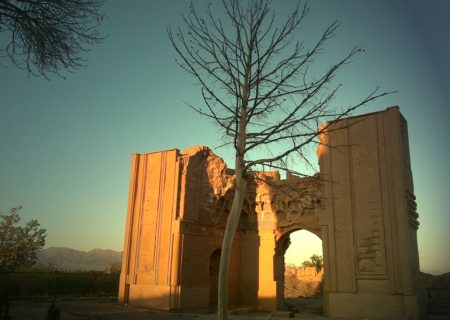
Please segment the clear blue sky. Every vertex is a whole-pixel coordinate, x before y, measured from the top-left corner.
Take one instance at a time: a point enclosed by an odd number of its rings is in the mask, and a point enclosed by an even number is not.
[[[107,1],[102,10],[108,16],[101,30],[109,36],[85,56],[87,66],[74,73],[65,73],[66,79],[54,77],[49,81],[43,78],[29,77],[25,71],[17,69],[3,58],[2,62],[7,68],[0,67],[0,211],[7,212],[12,206],[23,205],[23,219],[37,218],[48,231],[47,246],[64,246],[86,250],[97,248],[122,249],[126,214],[131,154],[177,147],[182,150],[192,145],[202,144],[214,147],[221,143],[217,129],[184,105],[183,101],[199,102],[199,91],[194,81],[174,63],[175,54],[169,43],[165,29],[168,23],[175,26],[180,23],[180,14],[188,10],[188,0],[165,1]],[[353,45],[364,46],[367,52],[341,73],[338,80],[345,84],[337,103],[356,101],[376,86],[400,92],[362,109],[358,113],[373,112],[397,104],[408,121],[413,172],[421,225],[418,234],[421,263],[423,271],[437,273],[450,271],[450,212],[449,102],[450,94],[450,1],[440,1],[318,1],[310,1],[311,12],[300,35],[308,41],[315,38],[334,19],[340,20],[342,24],[337,36],[328,46],[322,64],[344,55]],[[285,16],[297,1],[273,1],[279,16]],[[230,163],[230,152],[220,148],[217,153]],[[198,1],[198,7],[204,5],[205,1]]]

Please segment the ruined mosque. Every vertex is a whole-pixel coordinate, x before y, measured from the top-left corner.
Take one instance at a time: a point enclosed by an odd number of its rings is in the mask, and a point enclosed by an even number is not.
[[[323,295],[323,315],[333,318],[421,319],[424,312],[423,292],[419,279],[419,265],[417,239],[418,222],[409,153],[407,123],[396,106],[382,111],[339,120],[320,136],[321,143],[317,151],[320,172],[313,177],[300,177],[289,174],[282,180],[278,172],[258,172],[258,176],[265,179],[255,179],[249,186],[233,247],[229,286],[229,308],[246,308],[271,311],[282,309],[284,301],[284,254],[289,244],[289,233],[303,229],[312,232],[322,240],[324,264]],[[177,149],[132,155],[131,174],[122,267],[118,302],[158,309],[182,311],[208,311],[217,304],[217,286],[221,244],[227,217],[233,196],[234,176],[223,160],[205,146],[194,146],[182,152]]]

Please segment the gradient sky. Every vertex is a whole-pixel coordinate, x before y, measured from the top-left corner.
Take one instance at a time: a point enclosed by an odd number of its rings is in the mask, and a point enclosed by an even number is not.
[[[3,58],[4,68],[0,66],[0,212],[7,212],[12,206],[23,205],[22,214],[25,220],[36,218],[48,231],[47,246],[64,246],[85,250],[100,248],[122,250],[126,213],[131,154],[173,148],[184,149],[192,145],[203,144],[213,147],[221,144],[219,132],[213,125],[187,108],[183,101],[199,102],[199,90],[194,81],[174,63],[175,55],[164,29],[169,25],[180,25],[180,13],[188,11],[189,1],[107,1],[102,9],[107,18],[101,29],[108,37],[84,56],[87,60],[86,67],[74,73],[65,73],[66,80],[53,76],[49,82],[45,78],[30,77]],[[450,213],[449,103],[450,99],[450,1],[360,1],[316,1],[310,1],[311,11],[299,36],[311,42],[335,19],[342,22],[336,37],[328,45],[321,64],[330,63],[345,54],[355,45],[364,47],[367,51],[337,76],[344,85],[337,103],[355,102],[376,86],[400,92],[361,109],[358,113],[378,111],[397,104],[408,121],[412,164],[420,223],[418,235],[422,271],[437,273],[450,272]],[[273,6],[281,17],[285,16],[297,1],[273,1]],[[219,149],[215,152],[232,164],[230,150]],[[200,8],[206,1],[196,1]]]

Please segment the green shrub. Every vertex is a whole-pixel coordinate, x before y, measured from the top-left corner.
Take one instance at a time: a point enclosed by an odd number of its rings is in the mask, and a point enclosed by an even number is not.
[[[5,273],[0,273],[0,295],[16,298],[51,297],[80,296],[105,296],[116,295],[118,291],[119,274],[107,274],[100,272],[80,272],[74,273],[55,271],[57,272],[27,272]]]

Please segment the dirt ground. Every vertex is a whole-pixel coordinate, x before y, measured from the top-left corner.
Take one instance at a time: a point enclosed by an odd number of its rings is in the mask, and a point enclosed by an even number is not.
[[[60,320],[99,320],[103,319],[118,320],[202,320],[210,320],[217,319],[217,314],[187,314],[163,312],[159,311],[140,308],[133,308],[117,304],[113,299],[104,299],[102,300],[67,300],[55,302],[56,307],[60,309],[61,313]],[[12,320],[42,320],[46,319],[49,302],[39,301],[13,301],[10,307],[10,315]],[[245,310],[236,310],[230,315],[230,320],[280,319],[287,318],[287,313],[275,314],[260,312],[249,312]],[[316,300],[309,309],[305,309],[306,302],[292,300],[288,303],[298,312],[299,307],[305,311],[303,314],[296,313],[295,318],[312,319],[327,319],[316,314],[318,306]]]
[[[67,301],[56,301],[55,306],[60,310],[61,314],[60,320],[82,320],[86,319],[93,320],[101,319],[122,320],[174,320],[190,319],[194,318],[199,319],[193,315],[184,315],[158,312],[140,308],[132,308],[117,304],[113,301],[103,300],[69,300]],[[50,302],[14,301],[10,306],[10,315],[12,320],[44,320],[47,316],[47,310],[50,305]]]

